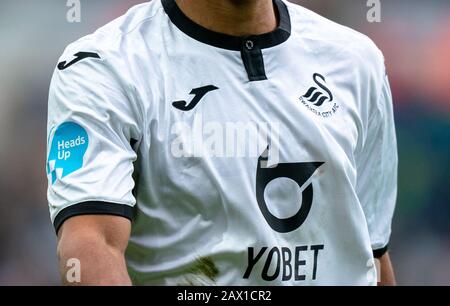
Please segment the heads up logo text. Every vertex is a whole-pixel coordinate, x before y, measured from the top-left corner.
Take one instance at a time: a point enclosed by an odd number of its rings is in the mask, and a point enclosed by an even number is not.
[[[84,128],[77,124],[72,122],[66,122],[57,127],[52,140],[47,165],[47,173],[51,174],[52,184],[56,183],[57,177],[57,169],[60,179],[61,179],[78,170],[83,166],[83,159],[87,149],[89,140],[87,133]]]

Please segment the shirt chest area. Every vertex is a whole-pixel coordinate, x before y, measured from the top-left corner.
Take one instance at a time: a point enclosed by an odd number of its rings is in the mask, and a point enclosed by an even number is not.
[[[286,183],[296,191],[307,184],[308,180],[314,180],[317,188],[347,190],[352,187],[354,167],[352,154],[357,140],[356,123],[342,105],[338,104],[340,94],[332,92],[330,96],[316,84],[317,88],[313,91],[314,77],[305,77],[305,87],[290,79],[269,79],[264,81],[243,83],[232,79],[221,81],[200,78],[181,83],[169,82],[147,117],[146,132],[139,150],[143,160],[140,170],[141,175],[149,177],[143,182],[151,182],[152,193],[168,201],[178,202],[181,194],[190,196],[184,206],[203,205],[206,212],[211,206],[220,207],[225,198],[227,203],[234,203],[231,207],[238,208],[244,199],[251,203],[264,203],[254,195],[262,195],[273,190],[283,190],[279,196],[276,191],[270,199],[278,203],[291,203],[291,199],[284,201]],[[323,116],[314,111],[329,108],[330,116]],[[318,83],[323,81],[317,76]]]
[[[150,148],[163,148],[164,156],[159,163],[182,169],[205,164],[218,166],[221,172],[237,164],[254,164],[268,148],[276,149],[274,156],[281,162],[315,161],[333,158],[335,164],[342,165],[350,159],[358,138],[356,112],[340,101],[340,94],[327,86],[326,77],[318,74],[295,79],[291,78],[271,78],[267,80],[255,82],[243,82],[237,78],[205,78],[201,76],[180,82],[169,81],[162,86],[158,97],[148,110],[144,136],[145,150],[156,152]],[[240,171],[248,168],[239,166]],[[255,170],[250,167],[249,172]]]

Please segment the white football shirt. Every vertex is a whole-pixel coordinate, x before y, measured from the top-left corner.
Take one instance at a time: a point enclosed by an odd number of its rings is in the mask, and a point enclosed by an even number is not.
[[[235,37],[210,31],[196,24],[184,15],[173,0],[156,0],[133,8],[123,16],[67,47],[53,76],[49,97],[47,174],[49,179],[48,198],[51,215],[56,231],[70,217],[86,214],[109,214],[132,219],[132,233],[126,255],[130,276],[135,284],[163,285],[376,285],[374,258],[386,252],[396,198],[397,150],[391,96],[382,54],[368,38],[352,30],[329,21],[302,7],[279,0],[274,1],[279,17],[279,27],[271,33],[245,37]]]

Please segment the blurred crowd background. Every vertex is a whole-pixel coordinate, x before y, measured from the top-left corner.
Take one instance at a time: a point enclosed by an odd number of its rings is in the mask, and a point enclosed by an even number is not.
[[[384,52],[394,96],[400,160],[398,205],[393,226],[391,252],[399,283],[403,285],[427,285],[450,284],[450,0],[381,0],[381,23],[368,23],[366,17],[367,11],[366,0],[302,0],[297,2],[331,19],[369,35]],[[0,165],[1,172],[0,181],[0,285],[60,285],[56,257],[56,238],[49,217],[46,198],[46,178],[45,169],[47,98],[50,79],[57,60],[67,44],[87,34],[123,13],[131,6],[144,1],[134,0],[81,0],[81,23],[69,23],[66,19],[68,8],[65,0],[1,0],[0,5]]]

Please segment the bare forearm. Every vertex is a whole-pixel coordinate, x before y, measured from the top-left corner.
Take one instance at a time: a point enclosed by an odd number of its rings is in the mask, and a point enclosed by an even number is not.
[[[386,254],[382,256],[379,260],[380,260],[380,282],[377,284],[380,286],[395,286],[396,282],[394,270],[390,259],[389,253],[386,253]]]
[[[130,221],[122,217],[110,216],[92,216],[87,215],[69,218],[64,224],[60,230],[58,236],[58,253],[60,272],[64,283],[68,285],[132,285],[126,267],[124,254],[127,247],[131,226]]]
[[[124,256],[122,252],[110,246],[101,238],[89,236],[79,236],[70,240],[61,239],[58,248],[58,252],[60,271],[64,284],[69,285],[132,285],[127,271]],[[72,274],[78,272],[73,270],[73,259],[79,263],[79,282],[73,280]]]

